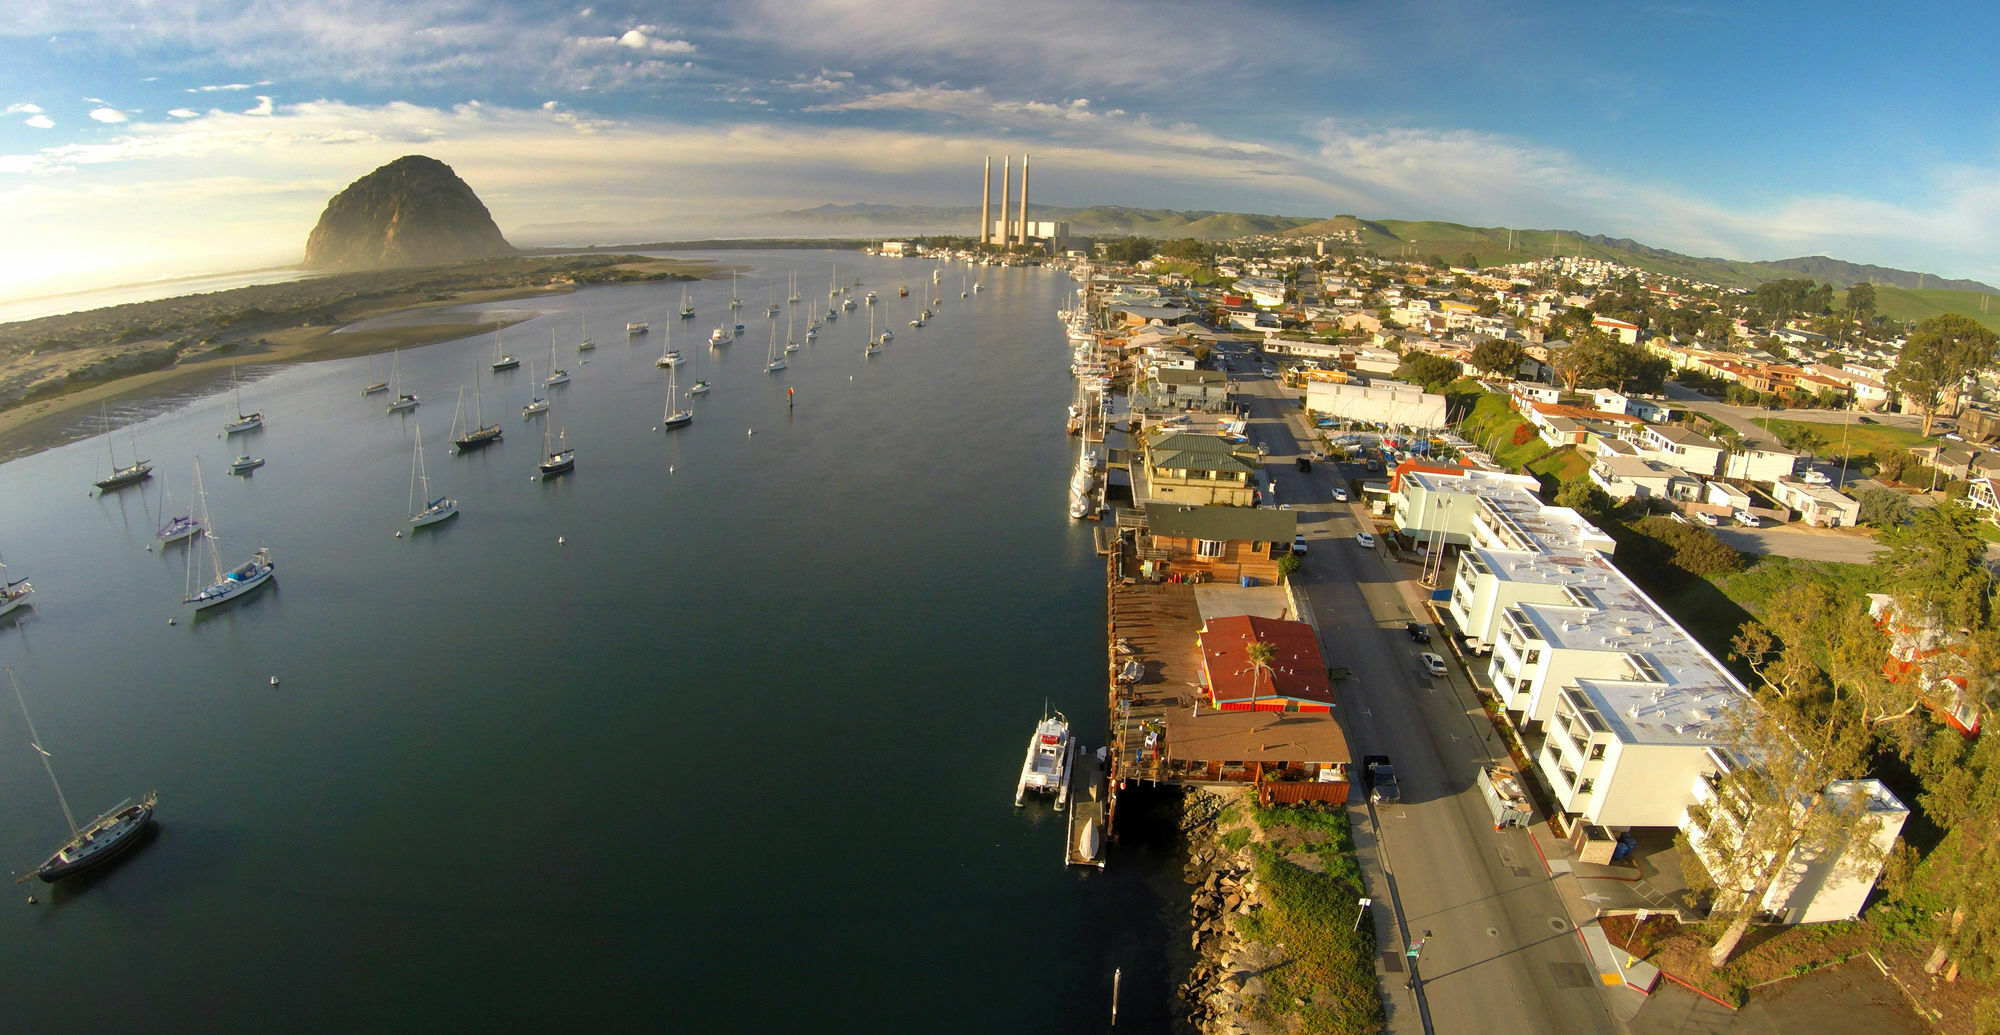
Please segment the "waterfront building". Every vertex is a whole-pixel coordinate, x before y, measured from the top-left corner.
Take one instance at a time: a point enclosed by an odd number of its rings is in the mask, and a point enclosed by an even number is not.
[[[1204,506],[1154,502],[1143,507],[1146,540],[1140,551],[1140,559],[1166,565],[1172,571],[1202,573],[1217,582],[1239,582],[1246,577],[1265,583],[1276,582],[1279,552],[1289,547],[1297,530],[1297,512],[1266,507]]]
[[[1253,450],[1218,436],[1176,431],[1148,439],[1143,449],[1145,486],[1135,486],[1135,499],[1139,502],[1156,501],[1206,505],[1213,504],[1244,507],[1258,503],[1261,462]]]
[[[1250,615],[1209,618],[1199,636],[1203,667],[1202,675],[1208,706],[1219,711],[1247,711],[1328,714],[1334,705],[1331,683],[1312,627],[1305,623]],[[1254,643],[1270,644],[1275,654],[1267,666],[1257,666],[1249,660],[1248,649]]]

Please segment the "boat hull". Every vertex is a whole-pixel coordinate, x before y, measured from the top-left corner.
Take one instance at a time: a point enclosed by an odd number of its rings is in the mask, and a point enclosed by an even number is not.
[[[663,419],[662,428],[668,430],[683,428],[689,426],[694,418],[694,413],[683,411]]]
[[[191,605],[198,611],[244,597],[264,585],[275,575],[275,564],[260,556],[192,596],[184,599],[184,603]]]
[[[45,883],[51,884],[103,866],[127,854],[144,841],[144,836],[153,824],[156,796],[150,794],[141,801],[98,818],[76,842],[66,845],[37,868],[35,875]],[[80,850],[74,851],[79,841],[85,846]]]
[[[224,424],[224,430],[226,434],[235,434],[254,430],[261,427],[263,422],[261,411],[260,413],[244,416],[239,416],[238,420]]]
[[[549,458],[538,465],[539,474],[545,479],[557,477],[570,472],[574,469],[575,461],[573,454],[565,452]]]
[[[455,447],[461,453],[486,447],[500,440],[502,433],[498,425],[481,428],[467,435],[454,440]]]
[[[509,357],[494,362],[490,368],[493,372],[500,372],[517,369],[520,365],[520,360]]]
[[[142,462],[133,467],[116,472],[110,477],[94,483],[100,491],[110,491],[137,483],[150,478],[152,470],[149,462]]]
[[[457,516],[459,512],[457,500],[444,500],[426,509],[410,519],[411,526],[419,528],[434,525]]]

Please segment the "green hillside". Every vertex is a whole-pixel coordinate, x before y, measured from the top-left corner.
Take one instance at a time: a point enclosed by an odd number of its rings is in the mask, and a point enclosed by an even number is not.
[[[1969,317],[1996,332],[2000,332],[2000,297],[1979,292],[1937,289],[1918,290],[1887,285],[1876,285],[1877,312],[1891,319],[1912,322],[1943,313],[1958,313]],[[1835,292],[1834,309],[1844,308],[1847,292]]]

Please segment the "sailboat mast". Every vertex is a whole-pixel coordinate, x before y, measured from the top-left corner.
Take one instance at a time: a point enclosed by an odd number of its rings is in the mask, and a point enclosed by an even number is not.
[[[10,665],[7,670],[10,681],[31,735],[31,745],[40,757],[53,785],[73,838],[80,836],[72,812],[53,770],[50,760],[52,756],[39,744],[39,737],[35,730],[13,669]]]

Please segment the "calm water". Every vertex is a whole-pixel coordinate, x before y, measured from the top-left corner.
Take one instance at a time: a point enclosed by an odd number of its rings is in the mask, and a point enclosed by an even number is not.
[[[87,489],[109,467],[102,438],[0,465],[0,545],[12,575],[34,578],[37,612],[0,631],[0,659],[20,672],[42,737],[80,814],[154,788],[162,795],[158,839],[104,877],[0,904],[8,1024],[45,1031],[87,1016],[141,1017],[152,1027],[382,1028],[574,1025],[725,1030],[1090,1031],[1104,1028],[1113,967],[1126,968],[1121,1018],[1140,1029],[1165,1023],[1183,903],[1164,836],[1122,846],[1105,875],[1064,871],[1060,815],[1010,806],[1022,748],[1046,696],[1101,743],[1102,569],[1085,530],[1066,519],[1066,346],[1055,314],[1075,285],[1058,272],[982,269],[986,291],[959,300],[960,265],[946,268],[942,316],[918,330],[896,284],[927,282],[930,264],[794,251],[715,255],[754,268],[739,282],[745,338],[713,352],[702,343],[727,312],[728,281],[694,284],[697,320],[676,320],[681,285],[622,286],[493,307],[540,314],[507,332],[508,351],[546,371],[551,326],[571,375],[550,417],[580,454],[575,474],[546,484],[532,478],[543,425],[520,418],[530,373],[488,374],[490,337],[404,352],[400,376],[424,401],[411,417],[384,417],[382,396],[361,397],[366,359],[246,374],[241,404],[268,413],[263,431],[222,441],[226,393],[142,423],[136,441],[158,468],[147,486],[97,499]],[[225,566],[268,544],[280,565],[274,586],[195,622],[183,612],[183,548],[149,552],[165,486],[184,507],[199,454]],[[831,261],[880,292],[898,335],[883,355],[864,360],[867,307],[843,314],[780,375],[765,374],[766,296],[797,269],[805,302],[823,309]],[[25,868],[62,839],[63,822],[11,699],[0,716],[0,863]],[[669,324],[689,379],[712,380],[692,428],[660,434],[665,374],[653,367]],[[421,422],[434,489],[462,501],[458,520],[404,537],[414,427]],[[453,403],[476,373],[506,440],[465,458],[447,454]],[[246,479],[224,471],[245,450],[269,461]],[[573,350],[585,314],[598,349]],[[622,326],[639,318],[655,330],[628,343]]]

